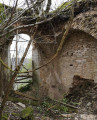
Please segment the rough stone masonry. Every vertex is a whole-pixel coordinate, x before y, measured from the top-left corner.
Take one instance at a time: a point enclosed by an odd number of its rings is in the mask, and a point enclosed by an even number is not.
[[[62,49],[61,53],[58,55],[56,59],[46,66],[40,69],[39,72],[40,79],[41,81],[40,86],[40,90],[43,96],[48,96],[53,99],[60,99],[62,98],[64,93],[67,94],[69,93],[71,87],[72,89],[73,85],[73,80],[75,76],[79,76],[82,78],[87,79],[94,80],[95,83],[97,83],[97,7],[95,7],[91,9],[93,10],[89,10],[83,13],[78,14],[74,19],[72,25],[71,29],[65,41],[64,46]],[[39,33],[38,32],[38,36],[42,36],[40,37],[42,38],[37,40],[40,41],[45,41],[45,43],[40,43],[38,42],[38,45],[42,47],[38,47],[38,60],[40,65],[44,64],[45,63],[55,54],[60,41],[62,37],[62,31],[64,27],[66,24],[66,22],[65,22],[57,20],[54,22],[52,22],[53,26],[54,26],[54,31],[52,30],[50,24],[52,23],[44,24],[43,25]],[[55,40],[54,32],[55,30],[56,38]],[[52,35],[53,33],[53,36],[52,37],[48,35]],[[48,41],[49,43],[46,42]],[[49,30],[50,28],[50,32]]]
[[[84,7],[83,11],[82,10],[83,4],[76,9],[76,14],[73,21],[71,28],[67,37],[65,40],[64,45],[59,55],[49,64],[42,68],[38,70],[37,70],[35,75],[37,75],[37,83],[36,87],[38,88],[38,96],[48,96],[53,99],[62,99],[64,94],[68,94],[70,90],[73,86],[73,84],[75,76],[78,76],[82,78],[87,79],[94,80],[94,82],[97,82],[97,1],[96,3],[95,1],[95,5],[89,8],[88,6]],[[64,18],[64,14],[60,14],[62,15],[58,15],[58,17],[54,18],[50,21],[45,22],[39,25],[37,34],[35,37],[35,43],[33,49],[33,57],[34,69],[36,66],[36,68],[42,65],[47,62],[50,58],[52,58],[56,51],[62,38],[62,36],[65,30],[64,28],[66,27],[68,20],[66,16]],[[24,28],[19,30],[19,33],[26,33],[31,36],[31,31],[29,31],[29,28]],[[6,53],[5,60],[7,64],[6,60],[8,59],[8,53]],[[1,70],[0,70],[0,79],[3,77]],[[68,16],[68,11],[65,11],[66,15]],[[20,24],[24,24],[21,20]],[[2,56],[2,52],[1,50],[0,55],[1,56]],[[3,70],[5,74],[5,72],[7,71]],[[91,3],[91,5],[94,4],[94,3]],[[85,12],[84,10],[85,8],[86,10]],[[27,23],[27,21],[24,22]],[[6,81],[8,81],[7,78]]]

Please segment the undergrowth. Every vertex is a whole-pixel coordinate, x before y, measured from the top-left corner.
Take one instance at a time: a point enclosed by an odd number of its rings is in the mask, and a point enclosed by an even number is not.
[[[19,88],[18,91],[22,92],[26,92],[31,90],[32,83],[32,79],[31,81],[28,81],[30,82],[26,85]]]
[[[33,109],[30,107],[25,108],[22,112],[21,115],[22,120],[34,120]]]
[[[37,108],[41,114],[42,113],[43,113],[47,116],[53,116],[53,117],[60,114],[61,113],[68,113],[69,112],[69,108],[59,103],[55,102],[55,101],[48,98],[46,98],[46,100],[45,98],[43,102],[41,102],[41,103]],[[67,103],[67,99],[64,99],[64,103]]]

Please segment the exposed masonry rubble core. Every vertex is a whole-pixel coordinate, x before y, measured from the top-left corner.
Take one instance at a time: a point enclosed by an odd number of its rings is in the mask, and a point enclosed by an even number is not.
[[[91,10],[80,14],[75,17],[70,31],[64,43],[64,45],[59,55],[49,64],[37,71],[38,76],[39,80],[38,84],[39,90],[39,95],[42,96],[48,96],[53,99],[60,99],[62,98],[64,93],[68,94],[73,85],[74,76],[79,76],[85,80],[85,79],[94,80],[95,83],[97,83],[97,8],[94,8]],[[38,32],[36,36],[37,39],[35,39],[36,43],[34,48],[33,51],[33,60],[36,65],[37,63],[36,67],[38,67],[42,65],[48,61],[56,52],[62,37],[63,33],[63,29],[67,24],[65,20],[62,21],[58,19],[57,21],[57,19],[54,21],[45,23],[41,25],[39,25]],[[32,34],[28,32],[27,32],[30,36]],[[5,56],[6,59],[9,56]],[[26,30],[22,30],[24,31],[28,30],[27,29],[27,27]],[[34,54],[37,53],[37,55]]]

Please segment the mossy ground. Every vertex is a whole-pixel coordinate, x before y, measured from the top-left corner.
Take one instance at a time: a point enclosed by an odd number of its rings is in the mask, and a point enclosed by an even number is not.
[[[4,113],[2,116],[2,120],[8,120],[8,114]]]
[[[12,103],[16,103],[20,102],[24,104],[28,104],[29,102],[29,100],[21,98],[11,97],[10,96],[8,100],[14,102]]]
[[[59,103],[48,98],[46,98],[46,100],[45,98],[43,102],[41,102],[41,103],[37,108],[42,115],[43,112],[45,116],[55,117],[63,113],[71,113],[76,111],[76,110],[72,108],[71,110],[71,108],[64,105],[59,102]],[[68,101],[65,97],[65,99],[63,99],[63,103],[66,103],[64,104],[68,103]]]
[[[21,116],[22,120],[34,120],[33,110],[32,107],[28,107],[26,108],[22,111]]]
[[[32,112],[30,110],[29,106],[31,106],[32,109],[33,107],[32,114],[33,112],[32,116],[33,116],[31,119],[32,120],[33,120],[33,118],[33,117],[38,115],[42,117],[50,117],[54,118],[61,114],[65,113],[69,113],[76,112],[76,110],[72,108],[68,107],[67,107],[64,105],[54,101],[48,98],[45,98],[42,102],[34,101],[26,99],[21,98],[9,97],[9,100],[15,103],[21,102],[22,103],[26,105],[27,106],[28,106],[26,110],[25,108],[23,112],[21,112],[21,114],[20,118],[21,116],[23,119],[24,120],[30,120],[30,118],[30,117],[27,118],[26,117],[31,115],[30,114],[30,112]],[[68,104],[68,101],[65,97],[62,102],[66,104],[67,102]],[[15,116],[19,116],[20,114],[18,114],[14,112],[15,113],[11,113]],[[26,116],[23,116],[23,114],[24,112],[27,116]],[[25,117],[26,119],[24,119],[24,118]],[[30,111],[29,112],[26,111]]]

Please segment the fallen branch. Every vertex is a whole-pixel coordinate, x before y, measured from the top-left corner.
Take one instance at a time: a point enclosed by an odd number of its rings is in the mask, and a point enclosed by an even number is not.
[[[18,75],[20,76],[16,76],[19,77],[33,77],[30,75]]]
[[[29,78],[33,78],[31,77],[25,77],[27,78],[23,78],[15,80],[15,83],[17,81],[21,81]]]
[[[47,109],[47,111],[48,111],[55,107],[56,105],[56,104],[52,106]]]
[[[30,82],[14,82],[17,83],[32,83]]]
[[[26,98],[28,98],[35,101],[37,101],[39,100],[33,97],[22,93],[17,91],[14,91],[15,94],[22,96]]]
[[[56,102],[64,105],[71,108],[78,109],[78,107],[65,103],[60,101],[54,100]]]

